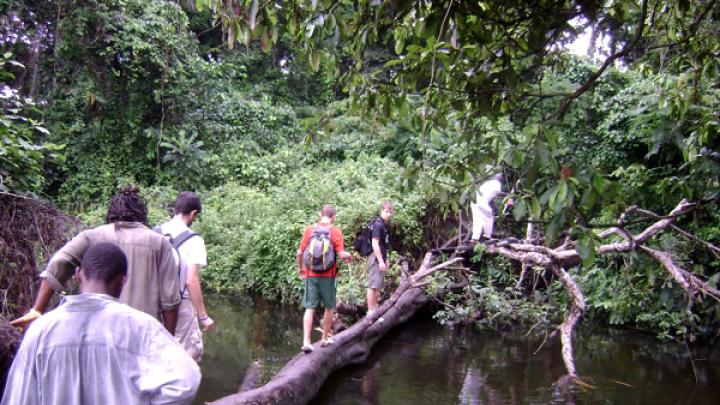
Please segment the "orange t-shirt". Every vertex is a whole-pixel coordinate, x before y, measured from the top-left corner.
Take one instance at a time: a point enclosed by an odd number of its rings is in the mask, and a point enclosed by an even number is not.
[[[304,270],[308,277],[335,277],[337,274],[337,262],[339,253],[344,251],[344,237],[340,228],[330,225],[316,224],[317,226],[330,227],[330,239],[336,254],[336,262],[328,271],[320,273],[315,272],[306,268]],[[299,251],[304,252],[308,245],[313,232],[314,225],[310,225],[305,229],[302,240],[300,244]]]

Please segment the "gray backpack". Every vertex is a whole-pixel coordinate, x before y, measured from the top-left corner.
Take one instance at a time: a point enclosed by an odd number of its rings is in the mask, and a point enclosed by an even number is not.
[[[187,273],[187,266],[179,252],[179,248],[188,240],[198,234],[188,230],[183,232],[174,238],[169,234],[163,234],[160,225],[152,229],[157,233],[162,235],[168,239],[178,258],[178,275],[181,299],[184,296],[187,289],[186,283]]]
[[[335,253],[330,236],[330,228],[323,227],[316,224],[313,228],[313,231],[307,246],[303,254],[303,262],[305,267],[317,273],[325,272],[331,269],[335,263]]]

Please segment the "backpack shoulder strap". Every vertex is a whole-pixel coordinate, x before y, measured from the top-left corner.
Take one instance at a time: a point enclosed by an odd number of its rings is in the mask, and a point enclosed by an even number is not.
[[[316,223],[316,224],[313,225],[313,232],[318,232],[325,233],[329,235],[331,230],[333,227],[332,223],[329,227],[321,226],[321,225]]]
[[[181,245],[191,238],[198,235],[198,234],[193,232],[189,230],[186,230],[180,234],[176,237],[172,239],[173,246],[177,249],[179,249]]]
[[[162,231],[162,227],[163,226],[159,225],[155,227],[154,226],[153,231],[167,238],[170,244],[177,249],[177,248],[174,243],[174,239],[170,233],[163,233]]]

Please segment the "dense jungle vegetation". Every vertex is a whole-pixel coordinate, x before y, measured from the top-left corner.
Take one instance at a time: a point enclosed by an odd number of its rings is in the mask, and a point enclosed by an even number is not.
[[[686,234],[667,231],[652,241],[653,248],[670,253],[678,264],[717,288],[720,271],[720,214],[716,206],[720,168],[720,32],[720,7],[716,1],[452,1],[309,1],[305,2],[113,0],[0,0],[0,194],[42,197],[91,226],[102,221],[107,200],[121,184],[140,184],[152,209],[151,223],[161,222],[178,189],[199,191],[206,209],[196,227],[208,243],[209,265],[202,278],[207,289],[252,293],[295,303],[303,288],[296,275],[295,252],[304,226],[313,221],[323,203],[334,203],[349,246],[355,231],[374,213],[383,197],[398,202],[393,227],[395,252],[414,258],[453,235],[482,179],[502,170],[516,202],[511,217],[499,220],[500,233],[523,238],[527,222],[533,222],[548,246],[567,237],[577,241],[583,264],[569,271],[587,296],[586,320],[643,330],[665,338],[691,341],[717,338],[720,325],[720,303],[709,298],[700,301],[687,296],[660,264],[636,253],[596,257],[597,230],[613,224],[632,205],[664,216],[684,198],[702,204],[674,224]],[[470,321],[488,327],[555,326],[569,301],[554,275],[538,267],[520,281],[520,264],[502,259],[488,259],[476,254],[471,271],[454,270],[435,276],[431,290],[443,298],[436,316],[442,322]],[[12,290],[13,266],[5,231],[0,246],[0,294],[4,294],[3,316],[13,316],[26,309]],[[364,303],[362,264],[355,263],[340,278],[339,298],[354,305]],[[590,57],[571,54],[563,47],[585,30],[592,32]],[[649,223],[634,217],[627,229],[641,229]],[[468,288],[451,288],[464,279]],[[3,207],[3,228],[10,217]]]

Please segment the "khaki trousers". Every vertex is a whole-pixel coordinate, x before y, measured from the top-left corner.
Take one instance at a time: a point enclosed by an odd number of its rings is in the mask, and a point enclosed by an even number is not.
[[[175,337],[186,352],[198,363],[201,361],[204,349],[202,335],[197,318],[197,313],[190,299],[182,299],[178,311],[178,318],[176,328]]]

